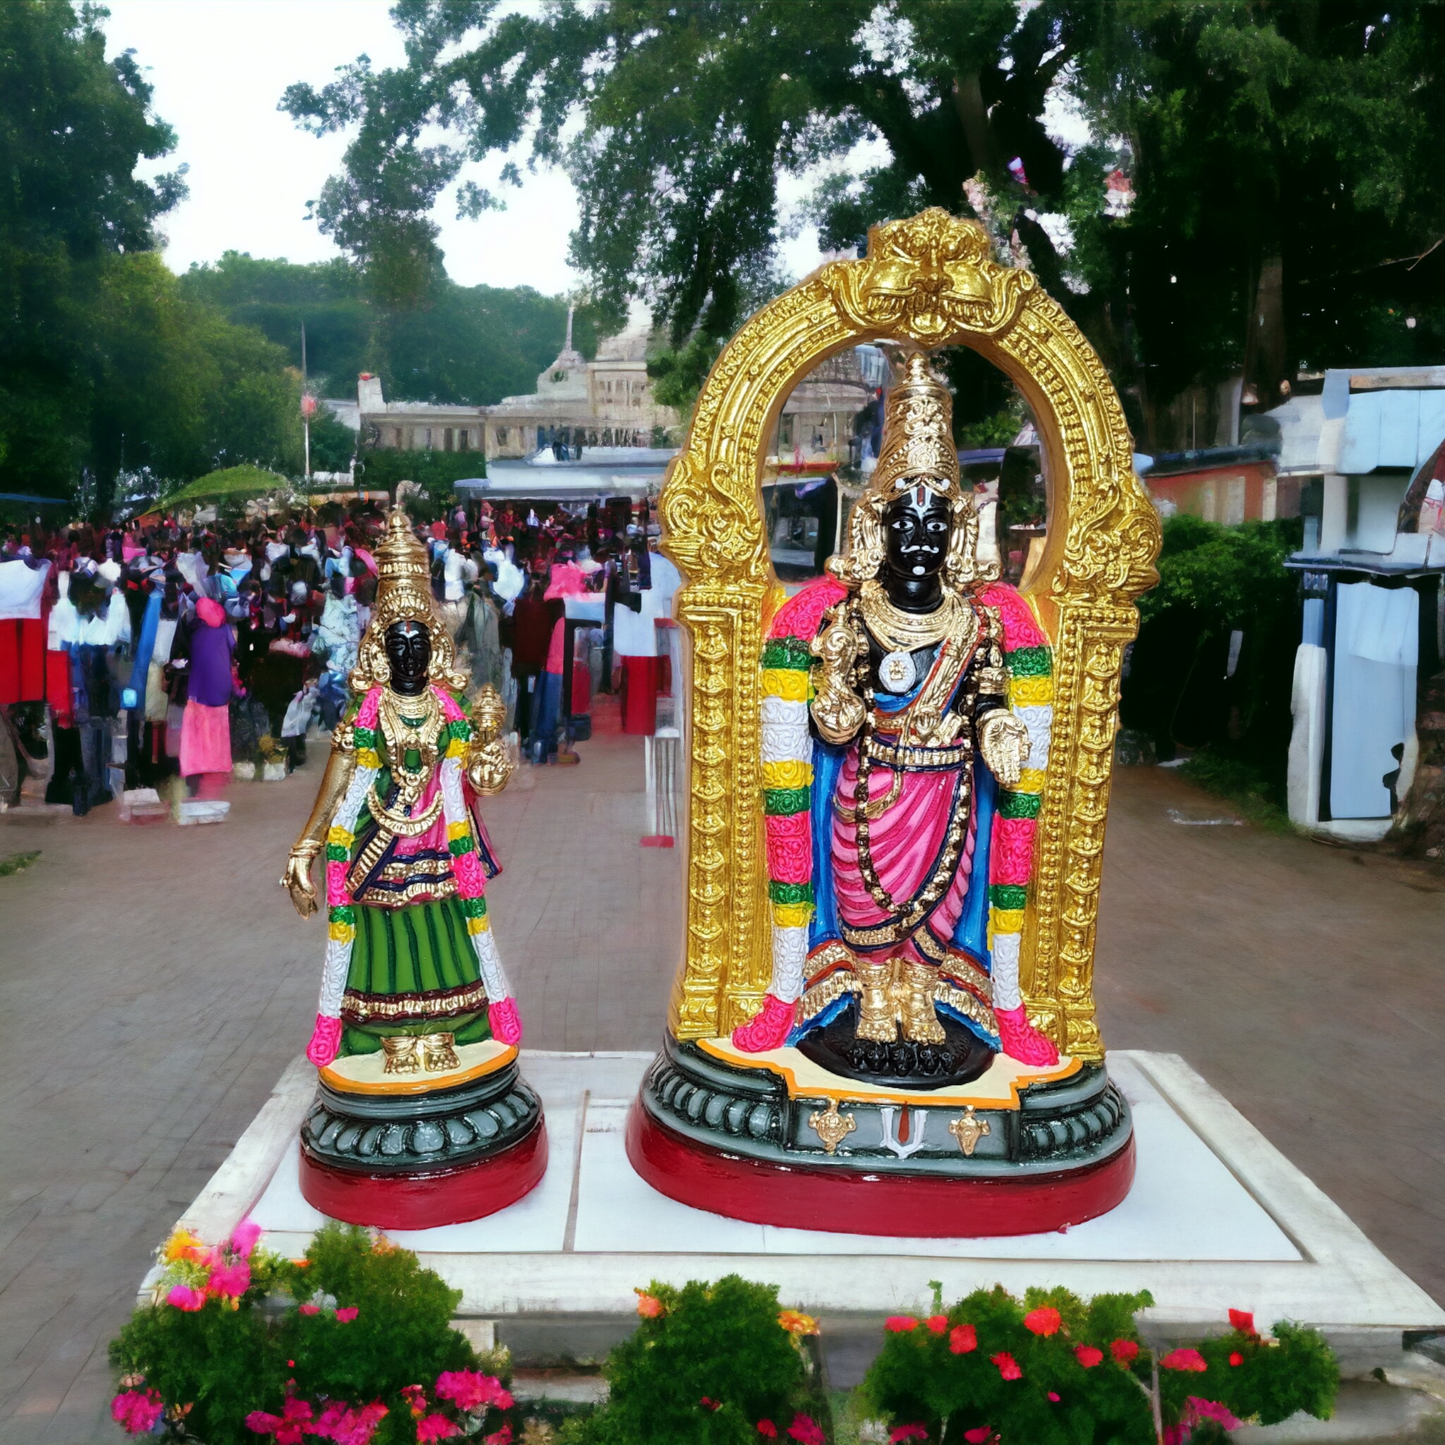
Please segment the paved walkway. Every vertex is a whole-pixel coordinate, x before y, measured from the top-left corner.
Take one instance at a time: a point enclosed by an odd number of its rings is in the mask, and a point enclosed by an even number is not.
[[[0,822],[0,854],[40,847],[38,863],[0,888],[0,1407],[2,1445],[112,1440],[105,1344],[125,1317],[152,1250],[222,1159],[310,1032],[323,943],[319,923],[301,924],[275,882],[319,777],[315,764],[283,784],[235,786],[231,821],[219,828],[123,827],[111,816]],[[1445,1048],[1445,896],[1394,865],[1240,827],[1179,825],[1169,809],[1212,818],[1223,810],[1167,773],[1140,769],[1121,776],[1109,836],[1099,948],[1100,998],[1106,1038],[1116,1046],[1180,1051],[1344,1207],[1399,1264],[1439,1297],[1445,1296],[1445,1263],[1438,1245],[1445,1198],[1445,1152],[1439,1128],[1440,1060]],[[641,743],[608,733],[581,747],[580,767],[537,770],[487,807],[488,824],[508,869],[493,886],[497,933],[535,1048],[648,1048],[658,1040],[681,942],[680,851],[642,849]]]

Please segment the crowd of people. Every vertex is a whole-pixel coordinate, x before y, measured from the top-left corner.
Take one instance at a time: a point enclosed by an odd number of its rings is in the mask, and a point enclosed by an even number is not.
[[[17,765],[0,772],[0,802],[15,803],[27,768],[46,778],[45,801],[86,813],[127,789],[153,787],[179,776],[190,798],[217,799],[236,764],[295,765],[304,760],[307,730],[333,727],[348,705],[348,679],[376,592],[374,548],[386,518],[380,505],[332,504],[312,512],[197,525],[157,515],[115,526],[11,527],[0,533],[0,720]],[[624,731],[651,733],[658,688],[665,683],[652,634],[653,619],[667,617],[679,576],[659,553],[647,506],[614,499],[575,510],[524,503],[461,505],[418,530],[431,557],[433,594],[474,692],[491,683],[507,706],[507,726],[535,763],[575,758],[566,746],[566,720],[585,709],[589,692],[621,690]],[[561,705],[569,635],[575,644],[572,706]],[[593,619],[568,632],[563,615],[574,596],[594,605],[571,609]]]

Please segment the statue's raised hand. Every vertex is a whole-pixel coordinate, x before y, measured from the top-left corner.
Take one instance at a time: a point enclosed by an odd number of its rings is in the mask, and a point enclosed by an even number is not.
[[[289,891],[293,905],[303,919],[308,918],[318,907],[315,890],[310,876],[312,864],[319,850],[299,845],[290,852],[284,875],[279,883]]]
[[[1021,720],[1005,709],[1000,708],[986,714],[979,723],[979,745],[985,762],[1001,786],[1010,788],[1018,784],[1023,765],[1030,755],[1031,741],[1027,728]]]

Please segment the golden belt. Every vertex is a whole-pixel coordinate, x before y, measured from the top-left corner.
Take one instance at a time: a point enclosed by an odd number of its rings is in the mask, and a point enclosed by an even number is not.
[[[968,761],[972,758],[973,744],[971,739],[965,739],[955,746],[946,748],[936,748],[905,746],[892,746],[879,741],[875,735],[864,739],[865,751],[870,759],[888,767],[941,767]]]

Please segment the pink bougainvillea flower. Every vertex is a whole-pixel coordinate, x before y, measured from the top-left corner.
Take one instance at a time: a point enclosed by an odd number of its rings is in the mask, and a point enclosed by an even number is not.
[[[960,1354],[972,1352],[977,1349],[977,1339],[975,1326],[966,1323],[954,1327],[949,1334],[949,1348],[951,1353]]]
[[[1185,1372],[1205,1372],[1208,1368],[1207,1363],[1197,1349],[1189,1348],[1179,1348],[1162,1357],[1159,1362],[1161,1368]]]
[[[1104,1357],[1102,1351],[1095,1347],[1087,1345],[1080,1345],[1075,1347],[1074,1354],[1080,1365],[1087,1369],[1093,1368],[1101,1363]]]
[[[964,1439],[971,1445],[984,1445],[993,1435],[992,1426],[984,1425],[964,1432]]]
[[[249,1264],[242,1261],[228,1265],[221,1265],[212,1269],[208,1281],[208,1289],[211,1293],[223,1298],[240,1298],[251,1285],[251,1273]]]
[[[1050,1307],[1040,1307],[1029,1312],[1025,1315],[1023,1323],[1031,1333],[1041,1336],[1052,1336],[1060,1330],[1062,1324],[1061,1315],[1057,1309]]]
[[[278,1445],[302,1445],[305,1433],[313,1433],[313,1409],[308,1402],[291,1397],[286,1400],[281,1416],[259,1411],[250,1413],[245,1420],[248,1429],[258,1434],[273,1436]]]
[[[915,1317],[903,1315],[889,1316],[885,1321],[885,1329],[891,1332],[900,1333],[909,1332],[915,1329],[919,1322]]]
[[[312,1433],[337,1445],[369,1445],[382,1419],[389,1413],[387,1407],[378,1400],[363,1407],[353,1408],[342,1402],[334,1402],[326,1407],[312,1428]]]
[[[1049,1402],[1057,1403],[1060,1401],[1061,1397],[1055,1392],[1049,1390],[1048,1395]]]
[[[350,1306],[348,1307],[340,1307],[335,1312],[335,1316],[338,1321],[344,1323],[348,1323],[354,1321],[358,1316],[360,1307]]]
[[[1022,1371],[1012,1355],[1006,1352],[990,1356],[991,1361],[998,1368],[1001,1378],[1006,1381],[1022,1379]]]
[[[419,1419],[426,1413],[427,1405],[427,1399],[424,1389],[418,1384],[403,1386],[400,1392],[407,1404],[414,1418]]]
[[[231,1236],[230,1246],[234,1254],[243,1259],[249,1259],[262,1232],[261,1227],[250,1219],[246,1219],[237,1225]]]
[[[194,1312],[202,1309],[206,1301],[206,1293],[202,1290],[181,1284],[172,1287],[166,1297],[166,1302],[178,1309],[188,1312]]]
[[[1255,1326],[1253,1313],[1249,1312],[1230,1309],[1228,1315],[1230,1324],[1233,1329],[1250,1337],[1255,1337],[1257,1333]]]
[[[436,1382],[435,1392],[438,1398],[452,1401],[463,1411],[472,1412],[489,1405],[502,1409],[509,1409],[514,1403],[512,1395],[504,1389],[497,1377],[470,1370],[442,1372]]]
[[[1119,1339],[1112,1342],[1110,1346],[1110,1352],[1115,1362],[1121,1365],[1127,1365],[1137,1358],[1140,1350],[1138,1343],[1130,1340]]]
[[[1226,1432],[1240,1428],[1243,1422],[1234,1416],[1224,1404],[1193,1396],[1187,1397],[1181,1423],[1191,1429],[1208,1420],[1216,1421]]]
[[[314,1302],[308,1301],[299,1305],[299,1313],[304,1316],[314,1316],[320,1313],[320,1306]]]
[[[948,1331],[948,1317],[940,1314],[928,1317],[924,1322],[930,1332],[936,1335],[941,1335]]]
[[[770,1419],[765,1418],[758,1421],[756,1427],[758,1433],[762,1436],[769,1439],[776,1439],[778,1433],[776,1424]]]
[[[1242,1354],[1238,1352],[1232,1352],[1228,1358],[1228,1362],[1230,1366],[1235,1367],[1241,1366],[1244,1362],[1244,1358]]]
[[[511,1445],[513,1438],[512,1426],[508,1422],[498,1430],[488,1435],[483,1438],[483,1445]]]
[[[897,1445],[901,1442],[917,1440],[926,1442],[928,1435],[926,1427],[920,1423],[911,1423],[895,1427],[889,1434],[890,1445]]]
[[[432,1413],[426,1415],[417,1422],[417,1441],[422,1442],[451,1438],[462,1435],[461,1427],[453,1420],[439,1413]]]
[[[638,1295],[637,1313],[644,1318],[657,1318],[664,1314],[666,1308],[663,1302],[657,1297],[643,1290],[634,1288],[634,1292]]]
[[[799,1445],[826,1445],[824,1432],[810,1416],[799,1413],[795,1417],[787,1432],[788,1436],[799,1442]]]
[[[111,1406],[112,1417],[130,1435],[140,1435],[150,1432],[163,1413],[164,1407],[162,1396],[153,1389],[140,1390],[130,1389],[114,1396]]]
[[[701,1406],[713,1412],[718,1411],[721,1407],[721,1403],[707,1396],[700,1397]]]

